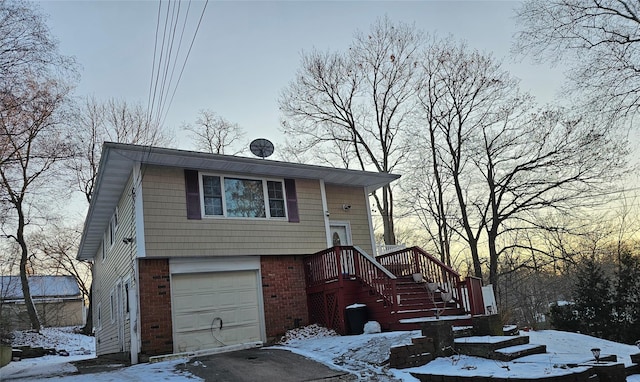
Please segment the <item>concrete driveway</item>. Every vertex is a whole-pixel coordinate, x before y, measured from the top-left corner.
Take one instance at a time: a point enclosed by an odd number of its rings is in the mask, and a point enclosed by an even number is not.
[[[194,358],[184,366],[179,366],[208,382],[243,382],[266,381],[292,382],[313,381],[333,382],[344,381],[355,381],[358,377],[343,371],[334,370],[324,365],[294,353],[284,350],[260,348],[249,349]]]

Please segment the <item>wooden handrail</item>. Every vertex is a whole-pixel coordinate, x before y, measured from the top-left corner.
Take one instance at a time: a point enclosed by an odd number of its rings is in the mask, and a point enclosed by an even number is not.
[[[418,247],[411,247],[375,257],[380,263],[398,277],[419,274],[424,281],[438,284],[440,290],[445,291],[452,292],[453,299],[462,306],[464,297],[460,289],[460,275],[454,270],[435,257]]]
[[[392,305],[397,302],[396,277],[372,257],[358,247],[350,246],[335,246],[305,257],[304,260],[306,269],[307,287],[311,287],[333,282],[342,283],[344,279],[357,279],[362,281],[387,302]]]

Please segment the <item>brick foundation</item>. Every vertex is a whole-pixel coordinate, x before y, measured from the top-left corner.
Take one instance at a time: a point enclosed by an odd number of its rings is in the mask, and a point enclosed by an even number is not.
[[[171,354],[173,350],[170,282],[169,263],[168,259],[139,259],[140,314],[141,354],[148,356]]]
[[[268,341],[279,339],[287,330],[302,326],[308,325],[308,315],[304,268],[301,256],[261,256],[261,270],[266,332]]]

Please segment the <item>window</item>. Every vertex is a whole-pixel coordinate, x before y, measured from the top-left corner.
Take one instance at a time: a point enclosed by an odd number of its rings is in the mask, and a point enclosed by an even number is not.
[[[115,299],[113,291],[112,292],[110,295],[110,317],[112,324],[115,320]]]
[[[130,311],[130,309],[129,304],[130,306],[129,297],[129,286],[130,282],[128,279],[124,284],[124,291],[125,297],[124,295],[125,309],[125,313],[128,315]]]
[[[108,229],[109,233],[110,245],[112,245],[115,241],[118,224],[118,208],[116,207],[115,211],[110,221],[109,227]]]
[[[204,216],[219,216],[253,218],[286,218],[286,199],[282,181],[202,175],[202,191]]]
[[[212,176],[203,176],[203,189],[204,201],[205,215],[223,215],[222,196],[220,181],[220,177]]]
[[[262,181],[258,180],[239,179],[231,178],[224,179],[225,189],[225,197],[227,216],[234,217],[255,217],[262,218],[266,217],[265,212],[264,194]]]
[[[282,182],[272,181],[267,181],[268,196],[269,202],[270,213],[271,217],[285,217],[285,201],[284,194],[282,186]]]
[[[102,304],[98,303],[97,308],[97,326],[96,324],[97,329],[101,329],[101,305]]]

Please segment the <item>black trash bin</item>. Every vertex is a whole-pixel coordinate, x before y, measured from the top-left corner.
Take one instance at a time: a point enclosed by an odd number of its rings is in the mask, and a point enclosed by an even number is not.
[[[348,332],[348,334],[362,334],[364,331],[364,327],[368,319],[367,309],[366,305],[362,304],[353,304],[346,307],[346,317]]]

